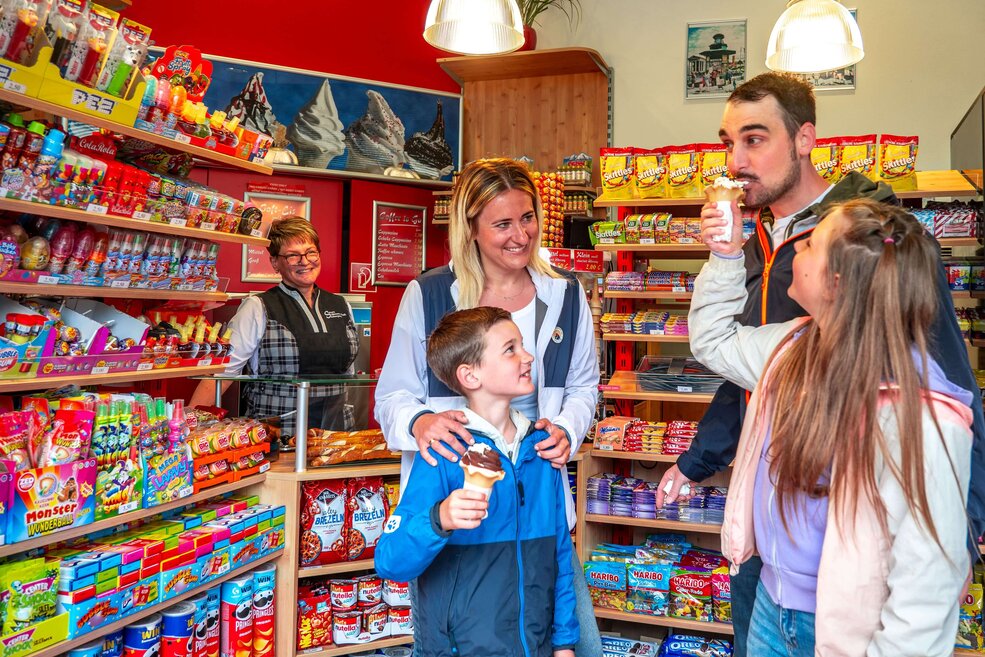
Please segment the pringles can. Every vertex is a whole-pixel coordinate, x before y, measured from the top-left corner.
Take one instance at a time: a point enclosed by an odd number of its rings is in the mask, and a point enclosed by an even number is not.
[[[274,653],[275,601],[276,564],[268,563],[252,571],[253,577],[253,657],[272,657]]]
[[[221,622],[220,645],[220,657],[252,657],[253,629],[253,574],[246,574],[221,584],[220,599],[220,618]]]

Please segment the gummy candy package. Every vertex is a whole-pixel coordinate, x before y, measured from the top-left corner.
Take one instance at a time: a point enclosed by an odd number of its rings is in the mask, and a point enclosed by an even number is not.
[[[835,138],[821,138],[816,140],[815,145],[811,152],[811,160],[818,174],[830,184],[836,184],[841,178],[840,159],[841,153],[839,140]]]
[[[878,179],[890,184],[897,191],[910,191],[916,189],[916,162],[919,145],[919,136],[903,136],[884,134],[880,136],[879,153]]]
[[[629,147],[625,148],[604,148],[600,150],[602,193],[600,198],[604,200],[626,200],[634,198],[636,191],[636,179],[634,163],[634,148]]]

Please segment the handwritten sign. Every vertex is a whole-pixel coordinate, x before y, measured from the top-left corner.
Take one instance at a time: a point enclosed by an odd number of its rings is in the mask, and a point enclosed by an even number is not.
[[[310,220],[310,198],[302,196],[294,196],[281,194],[248,192],[243,196],[246,201],[255,205],[263,212],[264,222],[274,223],[289,216],[299,216]],[[265,247],[250,245],[243,245],[241,281],[246,282],[280,282],[280,276],[273,269],[270,263],[269,253]]]
[[[425,232],[427,208],[422,207],[375,201],[373,208],[373,240],[372,285],[405,286],[423,271],[425,259]]]

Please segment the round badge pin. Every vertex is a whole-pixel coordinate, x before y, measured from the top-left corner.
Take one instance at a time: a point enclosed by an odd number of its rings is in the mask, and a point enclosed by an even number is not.
[[[563,341],[564,335],[563,331],[560,327],[556,327],[554,331],[551,339],[555,344],[559,344]]]

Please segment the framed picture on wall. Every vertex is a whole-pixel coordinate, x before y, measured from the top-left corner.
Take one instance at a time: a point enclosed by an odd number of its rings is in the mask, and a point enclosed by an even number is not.
[[[857,64],[842,68],[818,73],[802,74],[795,74],[799,78],[812,85],[815,91],[848,90],[855,90],[857,82]],[[857,9],[848,9],[856,21],[858,21]]]
[[[271,225],[286,217],[299,216],[310,221],[310,205],[311,201],[309,197],[273,193],[249,191],[245,193],[244,200],[257,206],[263,213],[266,222],[269,218]],[[265,247],[250,245],[243,245],[241,281],[246,282],[280,282],[281,278],[273,269],[269,260],[269,253]]]
[[[373,207],[372,284],[387,286],[405,286],[420,274],[425,268],[425,236],[427,207],[375,201]]]
[[[685,64],[685,99],[726,97],[746,79],[747,53],[746,43],[747,20],[741,19],[691,23],[687,25]]]

